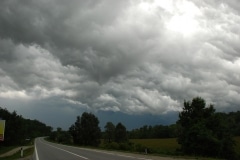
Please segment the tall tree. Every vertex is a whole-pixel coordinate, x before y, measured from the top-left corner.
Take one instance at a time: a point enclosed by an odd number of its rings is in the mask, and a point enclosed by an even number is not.
[[[107,141],[109,143],[113,141],[114,139],[115,129],[115,125],[111,122],[107,122],[104,128],[105,128],[105,135],[104,133],[105,141]]]
[[[220,114],[216,114],[213,105],[206,106],[205,100],[199,97],[195,97],[191,102],[184,102],[183,111],[179,115],[179,121],[177,122],[179,126],[179,132],[178,141],[180,145],[181,143],[181,148],[184,153],[191,154],[206,156],[210,156],[228,158],[234,158],[234,145],[233,140],[230,133],[229,134],[229,129],[224,120]]]
[[[77,116],[76,122],[72,125],[71,126],[69,129],[69,131],[73,138],[73,142],[76,144],[82,145],[83,142],[82,141],[83,137],[82,139],[82,133],[81,135],[82,131],[81,122],[81,117],[79,116]]]
[[[74,125],[72,125],[69,129],[69,131],[73,137],[73,140],[75,144],[84,145],[96,146],[100,143],[101,131],[99,126],[99,121],[97,117],[91,113],[88,113],[84,112],[81,117],[79,115]]]
[[[115,141],[118,142],[118,143],[127,141],[127,133],[126,128],[122,123],[118,123],[116,126],[115,131]]]
[[[99,121],[97,117],[94,114],[90,113],[86,113],[86,112],[82,114],[81,121],[82,131],[84,143],[84,145],[91,145],[96,146],[100,143],[101,133],[100,127],[97,125],[99,125]]]

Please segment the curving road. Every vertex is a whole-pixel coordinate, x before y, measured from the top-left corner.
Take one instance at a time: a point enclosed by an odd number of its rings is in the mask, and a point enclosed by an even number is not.
[[[52,143],[45,141],[44,138],[37,138],[35,141],[35,147],[34,160],[171,160],[172,158],[163,157],[159,157],[146,155],[142,155],[126,153],[108,151],[104,151],[100,150],[90,149],[75,147],[63,145]]]

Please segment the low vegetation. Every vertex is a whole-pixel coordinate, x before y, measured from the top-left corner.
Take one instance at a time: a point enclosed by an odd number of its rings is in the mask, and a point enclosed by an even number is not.
[[[29,148],[25,150],[24,149],[23,156],[24,157],[21,157],[21,153],[20,150],[15,153],[12,155],[4,157],[0,157],[0,160],[14,160],[30,156],[32,156],[34,152],[34,147],[30,147],[32,148]]]
[[[177,138],[166,138],[162,139],[131,139],[129,140],[130,142],[135,144],[136,145],[138,144],[143,147],[142,152],[144,152],[143,148],[148,148],[150,152],[159,154],[176,155],[183,155],[179,150],[180,146],[177,141]],[[237,137],[234,137],[234,141],[236,142],[236,146],[234,147],[236,152],[239,158],[240,154],[240,136]]]
[[[177,139],[175,138],[167,138],[163,139],[130,139],[129,141],[135,144],[141,145],[144,150],[141,151],[144,152],[146,147],[148,149],[148,153],[166,154],[167,155],[177,155],[177,151],[180,147],[181,146],[177,143]]]
[[[236,137],[234,137],[235,143],[236,141],[235,150],[237,154],[237,156],[240,160],[240,136]]]
[[[15,146],[9,146],[5,147],[1,147],[0,150],[0,155],[5,153],[17,147]]]

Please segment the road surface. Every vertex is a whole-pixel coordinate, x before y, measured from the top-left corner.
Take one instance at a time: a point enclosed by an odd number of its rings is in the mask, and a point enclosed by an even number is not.
[[[172,160],[173,158],[164,157],[160,157],[147,155],[142,155],[127,153],[115,152],[111,151],[107,151],[91,149],[82,148],[63,145],[48,142],[43,139],[45,138],[37,138],[35,141],[35,150],[34,157],[33,155],[34,160]]]

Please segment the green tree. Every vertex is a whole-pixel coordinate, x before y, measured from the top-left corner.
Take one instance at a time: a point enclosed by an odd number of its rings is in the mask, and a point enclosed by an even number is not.
[[[115,129],[115,125],[111,122],[107,122],[104,128],[105,128],[105,134],[104,132],[105,141],[107,141],[109,143],[113,141],[114,139]]]
[[[81,121],[82,130],[83,138],[83,144],[85,145],[89,145],[96,146],[100,143],[101,133],[100,127],[97,125],[99,125],[99,121],[97,117],[94,114],[90,113],[86,113],[86,112],[82,114]]]
[[[99,125],[99,121],[97,117],[91,113],[88,113],[84,112],[81,117],[79,115],[74,125],[72,125],[69,129],[69,131],[73,138],[73,140],[75,144],[84,145],[96,146],[100,143],[101,131],[98,125]]]
[[[226,158],[234,158],[234,144],[233,140],[229,131],[230,131],[226,122],[224,118],[220,114],[216,114],[213,105],[206,106],[205,100],[199,97],[195,97],[191,102],[184,102],[183,110],[179,115],[178,125],[179,127],[178,143],[181,144],[181,148],[184,153],[205,156],[210,156]]]
[[[69,133],[72,135],[74,144],[82,145],[83,144],[82,140],[83,142],[82,134],[80,133],[82,133],[81,118],[80,116],[77,116],[77,118],[76,122],[72,125],[71,126],[69,129]]]
[[[0,145],[8,146],[13,145],[25,145],[23,144],[30,142],[25,140],[28,139],[33,139],[37,137],[50,135],[52,128],[53,127],[47,126],[43,123],[40,122],[36,120],[25,119],[20,115],[18,115],[16,111],[14,111],[11,113],[6,109],[4,109],[0,107],[0,118],[6,120],[5,129],[5,135],[4,140]]]
[[[240,111],[236,111],[238,112],[231,112],[227,114],[225,114],[225,118],[228,119],[229,123],[231,129],[233,134],[235,135],[233,136],[240,136]]]
[[[127,133],[126,128],[122,123],[118,123],[116,126],[115,131],[115,140],[117,143],[126,142],[127,140]]]

